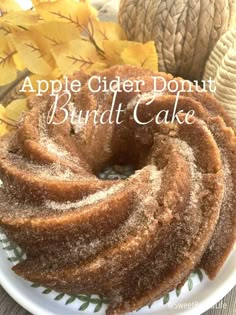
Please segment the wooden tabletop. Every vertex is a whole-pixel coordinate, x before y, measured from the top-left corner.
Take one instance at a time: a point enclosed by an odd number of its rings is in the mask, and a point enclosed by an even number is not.
[[[211,309],[205,313],[203,314],[206,315],[236,315],[236,286],[226,297]],[[30,313],[25,310],[20,306],[5,292],[1,286],[0,287],[0,315],[31,315],[31,313]],[[195,314],[198,315],[200,314]]]

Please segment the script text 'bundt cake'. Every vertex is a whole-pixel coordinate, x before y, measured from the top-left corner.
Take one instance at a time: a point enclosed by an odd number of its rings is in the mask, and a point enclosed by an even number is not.
[[[171,122],[176,96],[183,83],[181,78],[175,79],[179,88],[174,92],[167,90],[152,97],[153,81],[151,76],[158,76],[157,85],[161,88],[164,83],[173,80],[172,76],[130,66],[117,66],[98,74],[111,82],[118,75],[121,79],[114,110],[122,103],[121,123],[95,125],[92,116],[86,124],[75,125],[68,119],[62,124],[55,124],[62,119],[62,108],[66,95],[62,95],[52,124],[47,123],[47,115],[53,103],[52,96],[31,97],[29,101],[30,111],[24,114],[16,131],[2,140],[0,152],[0,177],[4,184],[0,192],[0,225],[6,234],[26,252],[27,259],[12,268],[16,273],[28,280],[56,290],[72,294],[100,294],[109,298],[111,302],[107,311],[108,315],[116,315],[136,310],[157,299],[183,283],[196,266],[202,267],[211,279],[215,277],[232,249],[235,241],[236,219],[236,140],[232,122],[214,98],[205,92],[200,93],[192,86],[193,91],[183,92],[179,95],[178,110],[182,111],[177,121]],[[72,98],[67,108],[71,115],[77,110],[97,111],[98,116],[110,109],[114,92],[92,92],[88,85],[89,76],[79,71],[74,77],[84,83],[80,93],[72,93]],[[136,172],[125,180],[101,180],[96,175],[108,165],[134,165]],[[129,93],[124,92],[123,82],[128,79],[132,82],[138,78],[146,83],[140,86],[140,90]],[[158,124],[150,118],[165,110],[169,110],[168,123]],[[151,123],[143,125],[136,122],[133,116],[134,106],[140,98],[139,119]],[[186,124],[186,114],[193,109],[196,115]],[[145,104],[152,98],[150,106]]]

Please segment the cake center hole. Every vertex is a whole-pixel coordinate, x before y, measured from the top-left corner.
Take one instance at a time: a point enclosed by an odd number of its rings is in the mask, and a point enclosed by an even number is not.
[[[108,166],[106,167],[97,174],[97,176],[99,179],[106,180],[124,180],[126,179],[135,173],[135,169],[134,166],[130,165],[111,165],[113,166]]]

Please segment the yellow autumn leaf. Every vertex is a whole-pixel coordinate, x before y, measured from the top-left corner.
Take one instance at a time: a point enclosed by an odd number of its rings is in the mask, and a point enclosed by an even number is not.
[[[79,2],[72,0],[59,0],[54,2],[42,2],[38,3],[38,1],[33,1],[35,6],[36,10],[43,19],[47,21],[57,21],[71,24],[78,28],[81,32],[83,29],[81,27],[88,24],[89,19],[95,16],[95,11],[88,3],[84,2]]]
[[[25,99],[19,99],[13,101],[6,107],[4,115],[8,121],[9,120],[15,122],[17,122],[21,116],[23,112],[28,111],[27,102],[27,100]]]
[[[80,2],[85,4],[89,9],[90,13],[90,18],[93,19],[97,19],[98,13],[97,9],[92,5],[90,0],[80,0]]]
[[[27,29],[31,26],[39,23],[43,23],[40,21],[39,16],[36,12],[32,11],[12,11],[3,16],[0,20],[0,35],[4,35],[5,36],[13,32],[14,31],[21,30],[22,28],[26,30]]]
[[[93,38],[99,47],[102,47],[103,41],[106,40],[114,41],[115,40],[125,40],[127,39],[125,33],[123,29],[118,23],[108,22],[104,22],[93,19],[88,25],[88,29]]]
[[[40,18],[37,12],[33,11],[26,11],[23,10],[19,11],[14,11],[10,12],[3,16],[0,20],[2,22],[7,23],[10,25],[12,25],[24,27],[32,25],[34,25],[40,22],[41,24]]]
[[[0,36],[0,86],[5,85],[11,82],[16,79],[17,75],[17,70],[14,61],[13,57],[16,52],[16,51],[10,48],[9,43],[7,38],[8,37]]]
[[[55,59],[59,68],[63,74],[68,74],[72,75],[76,71],[82,69],[88,71],[98,62],[103,62],[102,58],[98,54],[96,49],[91,43],[78,39],[79,40],[74,40],[59,46],[55,46],[52,50]]]
[[[22,59],[19,53],[17,53],[13,55],[13,59],[16,67],[18,69],[16,70],[22,71],[26,68]]]
[[[22,71],[25,69],[25,66],[15,46],[12,41],[12,39],[11,41],[9,36],[8,43],[9,48],[11,51],[15,51],[15,54],[13,54],[13,60],[15,64],[17,70]]]
[[[15,127],[17,120],[18,122],[23,112],[28,111],[27,103],[26,99],[18,99],[20,100],[15,100],[12,102],[6,107],[2,105],[0,105],[0,137],[2,137],[12,130]]]
[[[127,64],[134,65],[153,70],[157,70],[158,66],[158,59],[156,50],[154,42],[149,42],[145,44],[139,43],[134,43],[129,47],[125,48],[121,55],[122,58],[125,64]]]
[[[46,50],[50,51],[52,47],[63,44],[72,40],[80,38],[80,32],[78,28],[71,24],[66,24],[61,22],[55,21],[51,22],[48,22],[34,26],[30,29],[31,32],[37,40],[37,42],[40,46],[44,45],[46,49]]]
[[[105,53],[105,56],[108,64],[111,66],[119,64],[121,65],[125,63],[124,62],[121,56],[123,51],[127,48],[133,46],[134,44],[133,42],[120,40],[112,40],[114,41],[109,40],[105,40],[104,42],[103,40],[103,49]]]
[[[74,26],[74,25],[61,22],[54,21],[52,22],[48,22],[41,24],[33,26],[29,30],[31,36],[36,42],[45,60],[50,64],[52,68],[55,68],[56,66],[55,60],[50,50],[55,46],[63,44],[72,40],[80,38],[80,33],[79,29]]]
[[[0,5],[0,17],[1,17],[8,13],[9,12],[14,11],[21,10],[21,8],[19,4],[14,0],[1,0]]]
[[[9,36],[13,43],[22,61],[26,68],[33,73],[42,75],[46,75],[50,73],[52,71],[53,67],[49,64],[48,60],[45,59],[46,57],[44,52],[30,33],[30,32],[25,31],[21,31],[10,35]]]

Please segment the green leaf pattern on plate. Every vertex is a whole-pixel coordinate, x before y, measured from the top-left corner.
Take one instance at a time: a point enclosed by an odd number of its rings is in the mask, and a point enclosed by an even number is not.
[[[80,301],[81,303],[78,309],[80,311],[86,311],[90,306],[94,306],[93,308],[93,312],[96,313],[100,312],[103,306],[109,304],[109,300],[100,296],[96,296],[96,297],[88,295],[68,295],[64,293],[57,293],[56,298],[55,296],[54,301],[61,301],[66,297],[65,305],[69,305],[76,302]],[[2,248],[7,252],[8,259],[11,263],[16,264],[24,260],[25,256],[24,252],[18,247],[14,243],[7,239],[6,235],[2,231],[0,234],[0,243],[2,244]],[[201,270],[197,269],[190,275],[187,281],[187,286],[189,291],[193,290],[194,284],[193,278],[197,278],[201,283],[203,280],[203,274]],[[34,283],[30,285],[33,288],[42,290],[42,294],[49,295],[53,292],[56,293],[53,290],[41,287],[39,284]],[[162,299],[165,306],[170,300],[170,295],[168,292]],[[178,288],[175,291],[178,298],[181,293],[182,288]],[[152,307],[153,303],[152,302],[149,306],[150,309]]]
[[[164,305],[168,303],[170,299],[170,297],[169,293],[167,294],[163,297],[163,303]]]
[[[177,288],[176,291],[176,296],[179,297],[181,293],[181,288]]]
[[[60,294],[56,296],[54,300],[57,301],[59,301],[63,299],[65,295],[64,293],[60,293]]]

